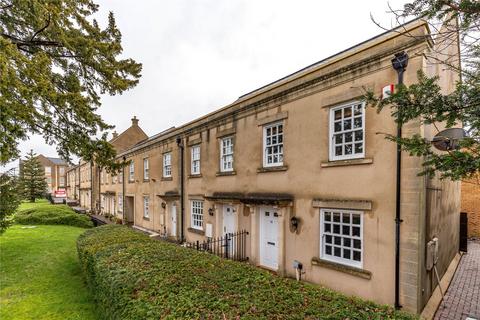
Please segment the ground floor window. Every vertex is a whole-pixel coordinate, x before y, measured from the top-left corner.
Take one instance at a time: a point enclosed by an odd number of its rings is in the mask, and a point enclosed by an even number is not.
[[[192,228],[198,229],[202,229],[203,227],[203,201],[199,200],[194,200],[192,201],[191,202],[191,224]]]
[[[118,196],[118,212],[120,212],[120,214],[123,210],[123,195],[120,193]]]
[[[143,214],[144,218],[149,218],[149,196],[143,196],[143,208],[144,206]]]
[[[363,212],[350,210],[326,209],[321,209],[320,238],[320,254],[321,258],[327,260],[361,268],[363,265]]]

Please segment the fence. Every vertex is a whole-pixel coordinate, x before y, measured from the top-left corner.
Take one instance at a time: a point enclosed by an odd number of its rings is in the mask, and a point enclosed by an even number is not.
[[[228,233],[221,237],[215,238],[210,238],[204,241],[188,242],[184,245],[188,248],[194,249],[198,251],[202,251],[217,255],[226,259],[237,261],[247,261],[248,259],[246,254],[247,240],[248,232],[244,230],[233,233]]]

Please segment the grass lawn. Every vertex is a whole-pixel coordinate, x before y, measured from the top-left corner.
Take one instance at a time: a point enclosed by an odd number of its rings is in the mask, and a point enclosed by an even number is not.
[[[23,201],[18,208],[17,211],[19,211],[27,209],[35,208],[39,207],[48,206],[50,205],[50,202],[46,199],[38,199],[33,203],[27,201]]]
[[[51,320],[60,319],[96,319],[95,306],[93,299],[87,290],[77,256],[76,245],[76,239],[86,229],[69,226],[53,226],[41,225],[31,229],[23,228],[19,225],[13,225],[0,238],[0,319],[47,319]],[[26,209],[31,203],[23,203],[21,209]]]

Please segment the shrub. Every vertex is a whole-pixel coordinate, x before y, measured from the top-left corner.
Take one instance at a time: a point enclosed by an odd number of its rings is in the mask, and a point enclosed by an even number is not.
[[[30,225],[36,225],[40,224],[49,225],[67,225],[85,228],[93,227],[93,224],[88,216],[75,213],[71,208],[66,205],[53,205],[42,203],[37,206],[31,206],[25,209],[18,210],[15,216],[15,222],[19,224]]]
[[[392,308],[345,296],[325,288],[276,276],[247,264],[222,259],[215,256],[185,248],[167,242],[152,240],[145,235],[123,226],[108,225],[88,230],[78,238],[77,247],[82,267],[86,275],[88,284],[99,306],[102,318],[109,319],[224,319],[322,319],[413,319],[409,315],[395,312]]]

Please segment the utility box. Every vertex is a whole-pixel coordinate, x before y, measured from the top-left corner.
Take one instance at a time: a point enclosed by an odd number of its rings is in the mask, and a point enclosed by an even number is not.
[[[427,243],[426,254],[426,268],[428,271],[432,270],[438,258],[438,238],[434,237],[432,240]]]

